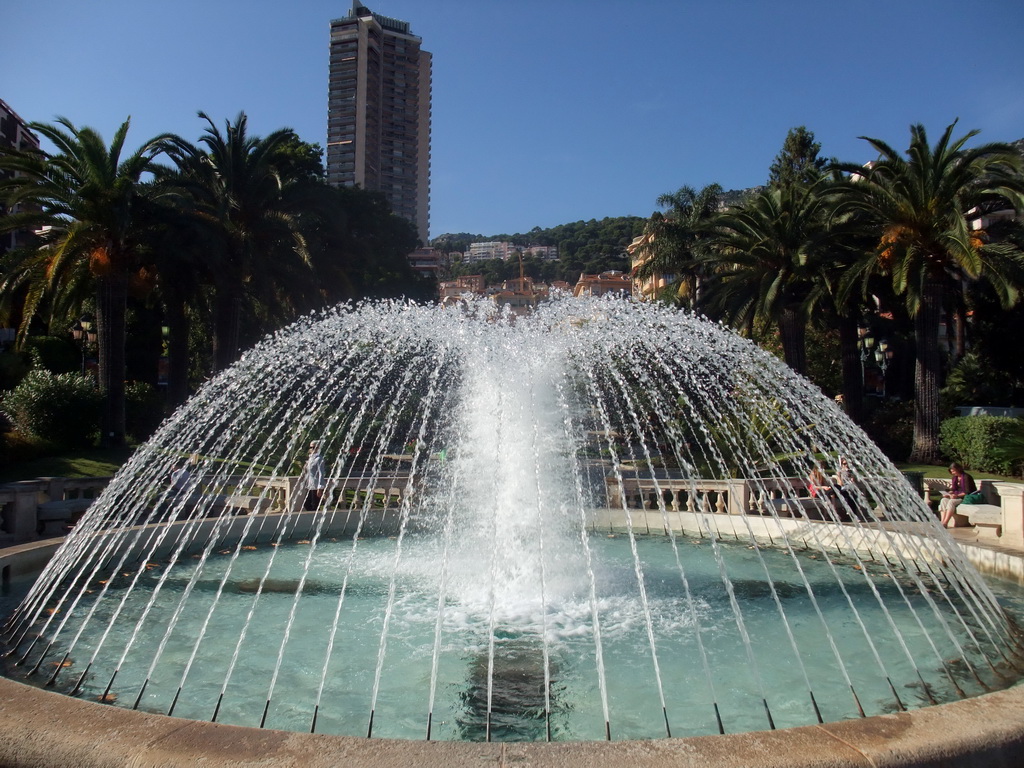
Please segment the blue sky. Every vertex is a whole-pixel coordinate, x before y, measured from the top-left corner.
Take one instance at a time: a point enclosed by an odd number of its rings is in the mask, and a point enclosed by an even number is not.
[[[789,128],[804,124],[817,135],[824,155],[862,163],[872,156],[861,134],[906,148],[911,123],[923,123],[934,138],[957,117],[961,130],[981,129],[980,141],[1010,141],[1024,137],[1024,1],[996,0],[970,6],[950,0],[617,0],[368,0],[373,11],[408,21],[434,56],[431,236],[451,231],[495,235],[608,216],[651,214],[661,193],[718,182],[728,189],[762,184]],[[48,122],[61,114],[110,138],[119,123],[131,115],[130,147],[168,130],[195,141],[203,129],[196,112],[204,109],[219,123],[245,110],[254,134],[289,126],[307,141],[325,144],[329,21],[347,14],[351,0],[95,0],[0,1],[0,96],[26,120]]]

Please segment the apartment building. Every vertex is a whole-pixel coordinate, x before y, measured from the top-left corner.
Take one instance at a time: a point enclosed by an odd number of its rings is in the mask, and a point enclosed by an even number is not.
[[[40,149],[40,141],[28,128],[27,123],[0,98],[0,147],[7,149]],[[23,243],[27,233],[18,231],[0,236],[0,254]],[[0,215],[4,215],[7,211],[0,202]]]
[[[631,278],[619,271],[612,270],[596,274],[581,274],[573,290],[573,296],[600,296],[611,294],[624,298],[629,298],[633,291],[633,284]]]
[[[515,253],[513,246],[509,242],[497,241],[489,241],[487,242],[474,242],[469,245],[469,250],[465,252],[463,259],[468,262],[474,262],[495,259],[499,259],[506,260]]]
[[[382,192],[396,214],[414,223],[422,244],[427,245],[429,236],[429,206],[432,55],[421,48],[421,39],[412,34],[409,23],[377,14],[356,0],[347,16],[331,21],[328,107],[327,178],[331,184],[356,186]]]

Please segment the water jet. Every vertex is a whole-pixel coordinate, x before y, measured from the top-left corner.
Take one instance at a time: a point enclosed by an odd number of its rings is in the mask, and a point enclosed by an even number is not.
[[[4,629],[11,676],[124,707],[225,724],[366,738],[588,741],[656,739],[769,730],[868,718],[996,692],[1016,684],[1022,666],[1019,637],[1010,617],[906,481],[830,400],[768,355],[731,332],[678,312],[621,302],[565,299],[510,322],[479,304],[467,312],[376,302],[311,317],[265,341],[201,391],[138,451],[47,565]],[[836,499],[806,497],[804,480],[815,467],[829,472],[840,455],[849,458],[857,484]],[[316,439],[323,446],[328,484],[316,510],[303,510],[305,448]],[[176,461],[198,456],[187,492],[171,489],[167,480]]]

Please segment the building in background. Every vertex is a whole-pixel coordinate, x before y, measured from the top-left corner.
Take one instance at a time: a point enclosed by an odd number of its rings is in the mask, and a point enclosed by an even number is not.
[[[439,286],[439,298],[441,306],[445,307],[452,306],[463,306],[463,295],[470,294],[477,296],[484,296],[486,289],[485,279],[483,275],[462,276],[450,281],[441,282]]]
[[[27,123],[0,98],[0,149],[11,150],[40,149],[40,142],[37,136],[28,129]],[[25,243],[29,233],[21,231],[16,231],[0,236],[0,254]],[[0,217],[8,211],[0,202]]]
[[[413,270],[422,277],[436,280],[447,265],[447,255],[441,251],[432,247],[422,247],[413,251],[408,257]]]
[[[464,255],[464,261],[469,262],[475,262],[496,259],[507,260],[514,251],[513,247],[509,242],[499,241],[489,241],[485,242],[475,242],[470,244],[469,249]]]
[[[522,253],[524,257],[533,257],[545,260],[558,260],[558,246],[553,246],[531,245],[522,249]]]
[[[428,243],[429,232],[430,133],[431,129],[431,54],[421,49],[421,39],[411,33],[409,23],[374,13],[357,0],[348,15],[330,22],[330,50],[327,147],[327,180],[334,185],[356,186],[384,193],[394,213],[414,223],[423,245]]]
[[[558,246],[543,246],[539,245],[521,246],[505,241],[484,241],[470,243],[468,249],[463,255],[463,261],[474,262],[495,259],[507,260],[519,257],[533,257],[546,260],[558,260]]]
[[[596,274],[581,274],[573,290],[573,296],[601,296],[609,294],[613,294],[623,298],[628,298],[632,295],[633,287],[631,278],[619,271],[612,270]]]
[[[654,244],[655,236],[654,232],[649,231],[634,238],[627,248],[627,252],[631,258],[631,273],[633,294],[637,299],[651,301],[656,300],[664,293],[665,289],[675,281],[675,275],[660,273],[656,273],[643,278],[638,276],[640,269],[654,256]]]

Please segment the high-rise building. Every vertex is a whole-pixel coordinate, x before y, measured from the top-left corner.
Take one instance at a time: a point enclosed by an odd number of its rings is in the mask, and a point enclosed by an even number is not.
[[[428,241],[429,228],[430,135],[431,117],[431,54],[421,49],[421,39],[411,33],[409,23],[376,14],[355,0],[348,16],[331,21],[327,157],[328,182],[338,185],[354,185],[384,193],[395,213],[413,222],[424,245]]]
[[[30,149],[39,150],[41,141],[29,130],[27,123],[12,110],[4,101],[0,98],[0,150],[23,150]],[[25,243],[29,233],[24,231],[13,231],[0,237],[0,254]],[[6,206],[0,201],[0,217],[7,212]],[[0,172],[0,178],[10,175],[9,172]],[[16,205],[11,212],[17,211],[20,207]]]

